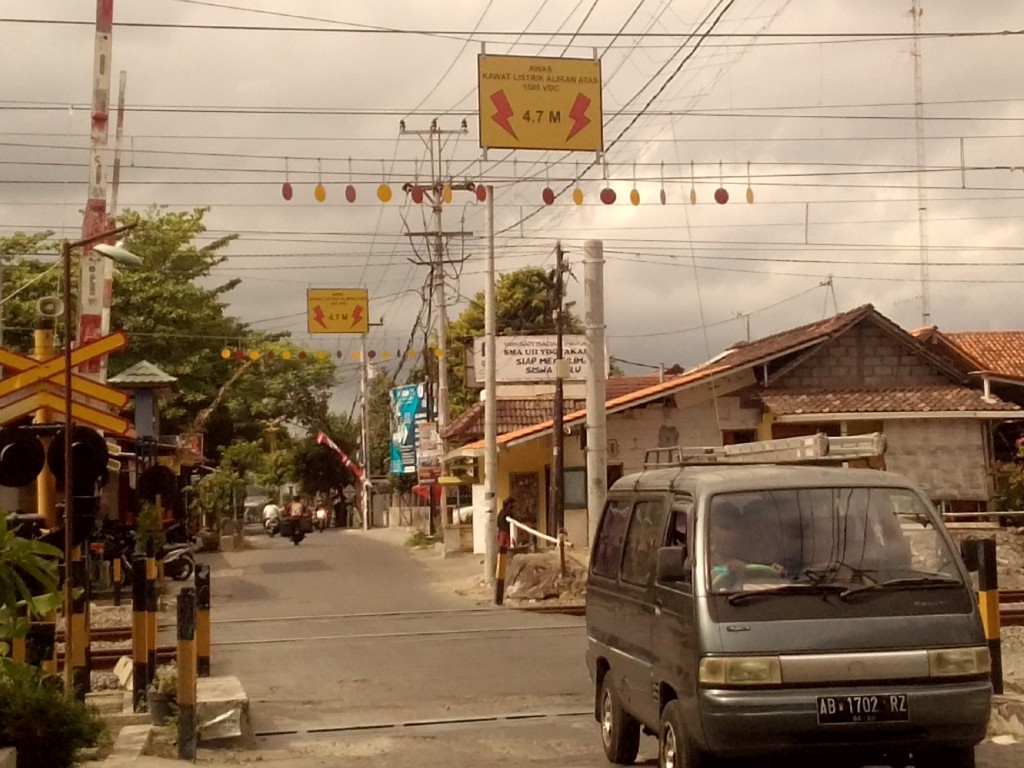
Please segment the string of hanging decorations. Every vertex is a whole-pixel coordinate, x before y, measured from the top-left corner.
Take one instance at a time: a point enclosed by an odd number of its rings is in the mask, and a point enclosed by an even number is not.
[[[416,173],[413,182],[400,185],[411,201],[418,205],[428,200],[427,193],[433,190],[433,185],[419,182]],[[619,197],[609,177],[607,164],[602,164],[602,185],[597,198],[605,205],[614,205]],[[381,160],[381,179],[374,190],[378,201],[387,205],[395,198],[385,165],[385,161]],[[347,160],[347,182],[344,189],[344,198],[347,203],[355,203],[360,197],[350,156]],[[718,183],[711,197],[718,205],[726,205],[730,200],[723,170],[723,162],[719,161]],[[577,206],[582,206],[587,200],[581,184],[586,180],[580,176],[578,160],[572,180],[571,201]],[[540,202],[548,206],[556,203],[559,194],[552,188],[549,167],[544,168],[544,184],[540,192]],[[637,163],[633,163],[629,182],[628,203],[633,206],[641,206],[642,200],[636,172]],[[321,158],[317,158],[317,182],[313,190],[313,197],[319,204],[327,201],[327,188],[324,183]],[[286,201],[294,200],[295,192],[290,176],[290,158],[284,157],[285,178],[281,188],[282,198]],[[660,185],[657,200],[662,205],[667,205],[670,199],[665,172],[665,164],[661,161],[657,181]],[[693,161],[689,162],[689,176],[684,178],[689,184],[689,204],[696,205],[699,199]],[[485,202],[488,196],[484,184],[467,182],[458,188],[471,188],[478,202]],[[452,201],[453,180],[449,178],[440,185],[438,191],[443,202],[449,205]],[[746,201],[749,205],[755,202],[751,179],[751,161],[746,161]]]
[[[249,360],[253,361],[278,359],[286,361],[322,361],[331,356],[328,352],[321,350],[310,352],[303,350],[295,352],[288,350],[276,353],[270,350],[233,348],[225,346],[220,350],[220,357],[225,360]],[[442,350],[436,347],[431,347],[426,350],[393,351],[388,349],[379,350],[371,349],[367,350],[367,359],[395,360],[405,357],[412,359],[425,354],[431,354],[439,359],[443,357]],[[352,360],[361,362],[361,352],[357,350],[350,353]],[[333,355],[338,359],[343,359],[345,354],[339,349]]]

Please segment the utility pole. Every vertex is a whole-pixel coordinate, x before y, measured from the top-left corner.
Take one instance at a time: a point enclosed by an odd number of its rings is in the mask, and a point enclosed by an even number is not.
[[[418,180],[403,185],[403,189],[410,193],[414,202],[428,201],[432,209],[434,230],[407,234],[427,238],[432,247],[432,257],[429,263],[432,300],[434,308],[438,355],[437,390],[434,416],[442,446],[441,457],[441,477],[446,475],[444,435],[449,423],[449,393],[447,359],[447,316],[444,266],[452,261],[445,259],[445,238],[453,236],[461,237],[472,233],[461,232],[444,232],[442,225],[443,205],[451,201],[453,190],[473,191],[477,187],[473,182],[465,181],[457,184],[443,178],[442,152],[445,135],[463,135],[468,133],[468,125],[464,119],[459,129],[441,129],[435,118],[426,130],[407,130],[404,120],[400,122],[400,134],[420,136],[428,149],[430,168],[430,185],[420,185]],[[446,514],[446,500],[442,494],[441,519],[444,526]],[[410,260],[417,264],[425,264],[418,260]]]
[[[371,494],[372,490],[371,475],[369,413],[369,367],[367,343],[367,333],[362,333],[360,340],[360,381],[361,423],[360,439],[362,450],[361,462],[365,481],[361,490],[362,528],[367,531],[371,526],[370,518],[372,511]],[[379,323],[367,322],[368,327],[379,327],[384,324],[383,317]]]
[[[106,181],[104,159],[108,139],[113,17],[113,0],[97,0],[96,9],[90,146],[91,152],[89,183],[81,238],[90,243],[82,247],[80,262],[77,339],[79,345],[101,337],[104,332],[104,322],[109,329],[109,283],[112,278],[113,265],[97,253],[92,253],[93,238],[108,229],[106,206]],[[98,359],[81,365],[80,371],[95,378],[105,378],[105,363]],[[69,328],[65,328],[66,344],[71,344],[76,334]]]
[[[497,413],[496,390],[496,300],[495,267],[494,204],[493,187],[489,185],[486,189],[487,199],[487,239],[488,247],[486,260],[485,309],[485,400],[484,404],[485,424],[484,488],[485,506],[485,551],[484,576],[487,584],[492,585],[495,581],[497,557],[496,526],[497,496]]]
[[[556,245],[556,266],[549,278],[551,282],[551,308],[556,334],[555,384],[553,406],[553,467],[550,497],[550,517],[555,532],[560,533],[564,531],[564,387],[563,383],[568,373],[563,358],[563,343],[564,321],[563,305],[564,299],[564,254],[560,241]]]
[[[589,240],[584,243],[584,274],[585,320],[587,343],[587,372],[586,417],[587,443],[586,456],[588,503],[588,528],[589,542],[592,546],[595,539],[597,526],[607,495],[607,442],[605,400],[606,381],[604,294],[604,262],[602,241]]]
[[[920,38],[920,21],[923,11],[918,0],[912,0],[911,12],[913,25],[912,52],[914,72],[915,124],[916,171],[918,207],[922,326],[927,326],[931,324],[929,289],[929,257],[928,248],[927,205],[924,180],[926,157],[923,129],[924,125],[922,56]]]
[[[362,461],[364,474],[368,482],[370,477],[369,411],[368,404],[369,388],[367,334],[363,333],[361,336],[360,373],[361,409],[361,440],[363,451]],[[371,511],[369,483],[365,482],[361,490],[363,526],[363,530],[370,530],[369,519]]]

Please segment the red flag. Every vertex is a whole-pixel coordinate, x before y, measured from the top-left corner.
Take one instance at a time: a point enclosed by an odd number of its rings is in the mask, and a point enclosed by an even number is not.
[[[341,459],[343,465],[352,471],[360,482],[364,484],[368,483],[365,474],[358,464],[352,461],[347,455],[331,438],[321,431],[319,431],[316,440],[317,444],[327,445],[337,453]]]

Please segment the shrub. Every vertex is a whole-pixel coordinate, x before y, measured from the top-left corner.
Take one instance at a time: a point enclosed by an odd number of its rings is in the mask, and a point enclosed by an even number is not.
[[[34,667],[10,661],[0,660],[0,747],[14,747],[17,751],[17,768],[69,768],[73,765],[76,751],[84,747],[95,746],[106,728],[96,711],[75,699],[69,699],[64,696],[57,678],[46,674]]]

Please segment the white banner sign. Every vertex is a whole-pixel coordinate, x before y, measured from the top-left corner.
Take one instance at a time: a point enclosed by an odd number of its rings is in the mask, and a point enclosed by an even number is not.
[[[496,354],[496,382],[504,383],[554,382],[557,338],[552,336],[497,336],[495,340]],[[562,359],[567,362],[568,370],[566,381],[584,381],[586,377],[586,337],[582,335],[564,335]],[[474,345],[474,365],[476,382],[482,384],[485,378],[486,364],[484,353],[485,338],[476,338]]]

